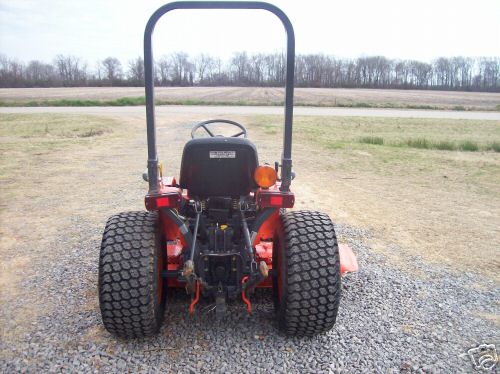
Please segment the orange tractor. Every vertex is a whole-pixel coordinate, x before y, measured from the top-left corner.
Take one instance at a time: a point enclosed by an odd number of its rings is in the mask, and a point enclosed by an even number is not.
[[[224,317],[228,300],[239,300],[251,313],[251,296],[256,287],[272,288],[278,325],[287,335],[310,336],[330,330],[335,325],[341,294],[341,263],[334,225],[326,214],[307,210],[285,211],[294,206],[295,197],[290,188],[293,177],[291,156],[295,49],[293,28],[287,16],[278,7],[262,2],[211,2],[177,2],[164,5],[152,15],[146,27],[144,39],[144,51],[148,156],[148,168],[144,178],[149,182],[149,190],[145,198],[146,211],[121,213],[113,216],[107,221],[102,240],[99,265],[99,299],[103,323],[108,331],[120,337],[140,337],[155,334],[162,324],[168,288],[183,287],[191,296],[191,302],[187,309],[193,314],[200,297],[213,299],[217,317]],[[161,16],[174,9],[261,9],[271,12],[281,20],[287,33],[287,54],[284,134],[282,159],[273,166],[259,164],[256,146],[247,138],[247,130],[242,124],[225,119],[218,119],[201,122],[192,128],[191,139],[184,146],[179,179],[164,176],[158,162],[155,129],[153,62],[151,40],[154,27]],[[214,129],[215,124],[235,127],[233,136],[218,135]],[[201,131],[205,132],[204,137],[195,136]]]

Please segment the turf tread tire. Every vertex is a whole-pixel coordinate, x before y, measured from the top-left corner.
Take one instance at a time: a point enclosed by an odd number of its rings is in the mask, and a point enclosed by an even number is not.
[[[275,278],[275,303],[279,328],[289,336],[312,336],[329,331],[335,324],[341,296],[341,283],[339,253],[336,236],[333,224],[328,215],[313,211],[291,211],[281,215],[281,228],[278,237],[278,251],[277,256],[281,257],[276,263],[280,264],[281,278],[281,297],[278,297],[276,290],[278,278]]]
[[[103,323],[106,329],[114,335],[123,338],[139,338],[153,335],[160,329],[163,318],[166,288],[164,282],[161,288],[158,272],[158,261],[161,261],[160,254],[159,220],[157,212],[125,212],[113,216],[108,219],[103,235],[100,252],[98,281],[99,295],[99,301]],[[163,295],[157,295],[161,290]]]

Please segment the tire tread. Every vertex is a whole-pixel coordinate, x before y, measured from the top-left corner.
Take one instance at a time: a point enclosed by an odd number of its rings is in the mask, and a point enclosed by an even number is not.
[[[159,252],[158,243],[158,214],[154,212],[125,212],[113,216],[108,219],[103,235],[100,252],[98,284],[99,292],[99,301],[103,323],[105,327],[110,333],[123,338],[135,338],[153,335],[159,330],[163,317],[164,296],[159,303],[156,297],[158,284],[156,270]]]
[[[327,214],[313,211],[290,211],[282,216],[282,221],[285,271],[283,293],[281,301],[278,306],[278,321],[280,328],[289,335],[296,336],[312,336],[329,331],[335,324],[341,296],[341,288],[340,265],[338,247],[334,226]]]

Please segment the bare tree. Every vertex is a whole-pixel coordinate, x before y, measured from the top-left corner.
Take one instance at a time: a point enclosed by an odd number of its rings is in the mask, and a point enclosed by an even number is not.
[[[427,63],[416,61],[410,61],[410,68],[411,74],[413,78],[413,85],[416,87],[427,88],[432,78],[432,65]]]
[[[56,70],[57,70],[59,77],[62,81],[62,84],[66,86],[73,86],[84,85],[87,79],[87,64],[79,58],[74,56],[57,55],[55,59]]]
[[[249,82],[253,85],[258,86],[262,86],[264,83],[264,73],[265,59],[265,55],[261,54],[250,55],[249,68]]]
[[[237,52],[232,56],[230,64],[232,73],[232,77],[234,84],[239,85],[244,85],[248,84],[249,61],[248,56],[246,52]]]
[[[470,87],[472,83],[472,72],[474,65],[474,61],[472,58],[468,57],[457,57],[456,59],[456,63],[458,67],[459,71],[460,81],[460,86],[464,88]]]
[[[108,57],[102,61],[101,65],[103,69],[103,74],[105,78],[111,85],[118,82],[123,77],[123,71],[121,63],[117,58],[113,57]]]
[[[295,80],[298,87],[339,87],[400,88],[493,91],[500,92],[500,57],[467,58],[462,56],[450,57],[441,57],[435,60],[431,64],[415,60],[398,60],[388,59],[382,56],[366,56],[355,59],[343,59],[321,54],[297,55],[295,70]],[[155,83],[161,85],[212,85],[283,86],[286,74],[286,57],[284,53],[258,54],[236,53],[227,61],[204,54],[198,56],[194,59],[184,52],[178,52],[160,58],[155,64]],[[84,61],[74,56],[58,55],[51,64],[36,60],[31,61],[27,64],[0,54],[0,87],[65,86],[98,85],[143,85],[144,73],[143,59],[139,57],[128,62],[126,78],[123,74],[122,66],[119,60],[113,57],[109,57],[98,63],[95,69],[89,72]]]
[[[189,61],[189,57],[187,53],[183,52],[177,52],[171,55],[172,75],[172,83],[175,85],[185,86],[188,85],[193,85],[194,81],[194,64]]]
[[[207,79],[207,72],[211,72],[210,71],[214,64],[214,59],[212,56],[205,54],[200,54],[200,55],[196,57],[194,63],[198,82],[201,83],[205,82]]]
[[[166,86],[169,81],[170,81],[171,59],[167,56],[162,56],[156,63],[155,65],[156,79],[159,85]]]
[[[33,60],[28,63],[25,70],[25,78],[28,86],[50,86],[57,85],[57,78],[54,67],[50,64],[45,63],[37,60]]]
[[[488,58],[484,57],[479,59],[479,69],[482,76],[481,84],[481,88],[489,90],[493,88],[498,87],[499,83],[500,62],[500,58]]]
[[[136,57],[138,58],[129,61],[128,66],[128,77],[129,83],[136,85],[143,85],[144,83],[144,62],[142,58],[143,57]]]
[[[0,55],[0,87],[23,87],[24,71],[24,65],[19,61],[7,58],[6,56]]]

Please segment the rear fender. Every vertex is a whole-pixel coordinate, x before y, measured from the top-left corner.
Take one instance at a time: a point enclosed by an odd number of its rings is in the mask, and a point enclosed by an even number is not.
[[[268,268],[272,270],[273,266],[272,262],[273,252],[273,240],[277,231],[280,226],[280,216],[279,209],[274,209],[274,211],[262,224],[254,237],[252,245],[256,248],[256,262],[265,261],[268,266]],[[271,275],[258,285],[259,288],[268,288],[272,287],[272,280]]]
[[[166,252],[167,264],[164,270],[173,271],[177,270],[182,263],[182,257],[183,249],[189,247],[189,243],[191,243],[192,238],[189,231],[182,221],[175,218],[177,215],[176,211],[171,209],[160,209],[161,229],[165,240],[163,244]],[[186,285],[180,283],[174,278],[167,279],[168,287],[183,287]]]

